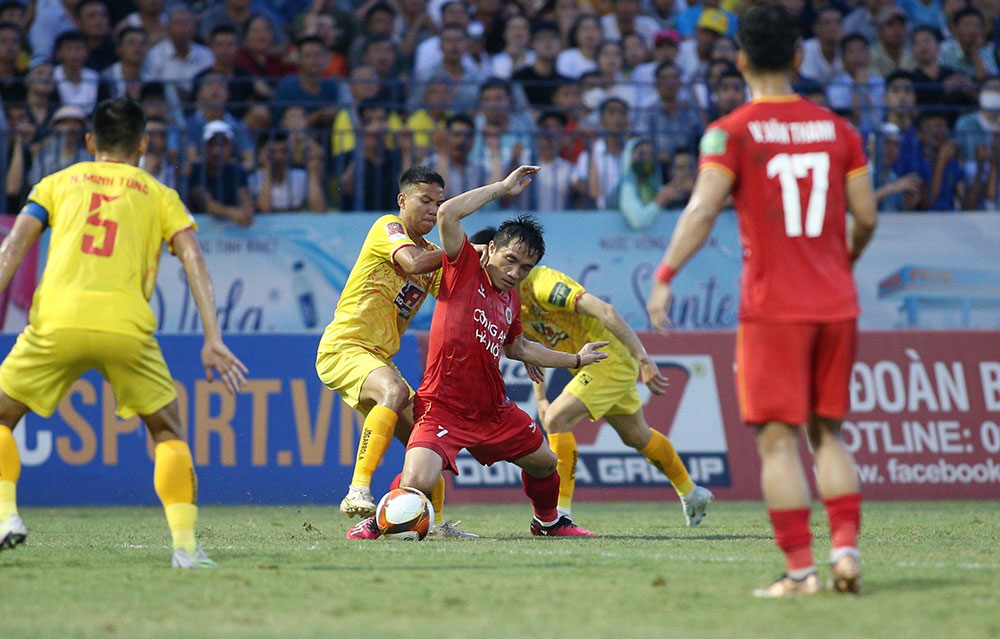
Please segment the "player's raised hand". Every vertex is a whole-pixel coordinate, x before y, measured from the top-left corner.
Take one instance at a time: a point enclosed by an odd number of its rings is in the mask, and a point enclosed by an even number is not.
[[[539,172],[540,167],[532,165],[522,165],[510,173],[502,182],[505,194],[509,196],[514,196],[520,194],[532,181],[529,176]]]
[[[671,297],[671,291],[669,285],[658,281],[654,281],[650,297],[647,303],[647,311],[651,327],[661,333],[666,334],[667,331],[671,324],[668,316],[667,311]]]
[[[609,341],[601,341],[599,342],[593,342],[585,344],[578,353],[580,360],[580,365],[585,366],[607,358],[608,353],[598,350],[608,345]]]
[[[219,338],[213,340],[206,340],[201,352],[202,361],[208,381],[214,381],[213,370],[233,394],[239,392],[246,383],[245,375],[249,370],[229,349]]]
[[[660,395],[664,395],[669,385],[668,378],[662,374],[657,364],[647,355],[639,361],[640,367],[640,376],[643,382],[653,394]]]
[[[541,383],[545,381],[544,369],[536,365],[525,362],[524,365],[529,378],[532,382]]]

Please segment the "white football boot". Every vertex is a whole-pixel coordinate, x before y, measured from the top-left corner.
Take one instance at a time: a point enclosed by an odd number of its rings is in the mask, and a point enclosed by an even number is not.
[[[706,488],[696,485],[690,493],[681,497],[682,505],[687,525],[690,526],[700,524],[705,514],[708,504],[714,501],[714,495]]]
[[[340,507],[340,512],[347,515],[352,518],[356,515],[363,517],[373,516],[377,507],[369,487],[357,487],[351,486],[348,493],[341,502]]]
[[[178,548],[174,550],[172,558],[172,568],[189,569],[216,568],[220,565],[210,559],[202,548],[198,546],[193,556],[184,548]]]
[[[12,513],[5,522],[0,523],[0,551],[7,549],[12,549],[25,541],[27,534],[26,528],[20,516],[16,513]]]

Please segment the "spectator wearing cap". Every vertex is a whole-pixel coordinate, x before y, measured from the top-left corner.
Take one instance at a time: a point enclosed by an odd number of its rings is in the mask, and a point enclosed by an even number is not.
[[[844,71],[833,78],[827,88],[827,101],[830,108],[838,111],[847,110],[850,114],[849,118],[863,133],[874,131],[883,118],[885,84],[882,77],[872,72],[870,67],[869,44],[862,35],[856,33],[844,37],[840,45]]]
[[[612,12],[601,17],[601,25],[604,38],[614,40],[620,40],[627,34],[636,33],[642,38],[647,47],[651,47],[653,43],[653,36],[660,27],[659,23],[653,18],[647,15],[642,15],[640,0],[612,0]]]
[[[462,114],[458,114],[448,117],[445,128],[436,149],[427,159],[427,165],[432,166],[445,180],[445,197],[451,197],[485,184],[504,179],[499,154],[492,155],[488,163],[481,158],[475,157],[471,154],[475,133],[475,124],[469,116]]]
[[[947,28],[945,15],[942,10],[942,4],[941,0],[897,0],[896,2],[904,11],[910,24],[914,27],[919,26],[927,26],[936,29],[940,32]]]
[[[492,167],[493,156],[498,156],[505,175],[521,164],[529,164],[533,129],[531,121],[519,111],[514,109],[514,98],[510,83],[498,78],[489,78],[480,87],[477,113],[474,119],[476,126],[472,156]]]
[[[72,3],[61,0],[37,0],[35,4],[34,16],[28,31],[28,39],[33,55],[44,58],[50,58],[54,53],[54,45],[58,36],[64,33],[78,28],[71,11]]]
[[[839,46],[843,33],[841,15],[839,11],[831,7],[822,8],[817,14],[813,26],[814,36],[802,43],[802,61],[798,71],[801,76],[811,79],[825,86],[844,70]]]
[[[919,115],[917,128],[920,145],[920,152],[912,158],[903,158],[896,164],[897,172],[901,175],[916,173],[921,178],[924,187],[920,206],[921,210],[938,211],[954,211],[962,208],[967,189],[967,179],[962,166],[958,159],[959,147],[955,141],[951,140],[946,115],[940,111],[926,110]]]
[[[705,77],[711,58],[711,53],[716,42],[728,32],[729,22],[728,16],[719,9],[711,8],[705,8],[700,14],[695,31],[694,38],[683,41],[680,46],[677,57],[676,64],[681,72],[682,78],[686,84],[694,82]]]
[[[17,62],[23,46],[23,39],[22,32],[19,26],[10,22],[0,22],[0,99],[3,103],[18,102],[24,102],[26,92],[23,75],[17,71]]]
[[[559,27],[555,22],[542,21],[535,24],[531,38],[531,46],[535,56],[533,63],[516,71],[512,76],[513,83],[523,92],[528,104],[534,109],[544,109],[552,106],[552,97],[558,85],[569,79],[561,75],[556,71],[556,62],[559,52],[560,42]]]
[[[572,29],[569,42],[570,48],[559,53],[556,62],[556,70],[560,75],[573,79],[578,79],[586,72],[596,70],[597,66],[597,50],[603,39],[601,23],[597,17],[592,14],[582,14],[577,19]]]
[[[297,44],[300,62],[299,73],[284,77],[277,86],[274,99],[278,118],[284,109],[291,105],[299,105],[305,108],[310,128],[331,127],[339,107],[348,101],[347,91],[337,79],[323,77],[323,73],[329,63],[330,51],[322,40],[314,36],[308,36],[299,40]]]
[[[56,42],[55,49],[56,60],[60,63],[54,69],[54,76],[61,103],[80,106],[87,114],[93,110],[99,100],[100,73],[84,66],[88,54],[85,37],[81,31],[69,31],[59,36]]]
[[[213,29],[207,42],[214,58],[213,64],[195,76],[195,83],[200,82],[206,74],[213,72],[226,76],[229,95],[229,110],[236,118],[244,119],[252,108],[254,114],[249,121],[256,125],[255,129],[269,124],[269,110],[263,105],[252,104],[258,99],[254,91],[254,77],[247,71],[235,64],[239,50],[239,39],[235,28],[224,23]],[[258,98],[263,101],[268,100],[264,95]]]
[[[148,35],[148,47],[154,46],[167,37],[167,16],[164,10],[165,0],[134,0],[136,11],[127,15],[115,27],[115,34],[127,27],[142,28]]]
[[[100,72],[106,69],[118,60],[115,42],[112,37],[108,6],[104,0],[81,0],[74,9],[74,14],[81,31],[85,35],[88,54],[86,61],[86,66]]]
[[[621,178],[621,158],[631,126],[629,119],[629,106],[619,97],[609,97],[599,107],[599,136],[595,139],[590,148],[581,153],[575,166],[573,174],[573,189],[599,209],[608,209],[613,203],[612,198],[614,191]]]
[[[942,65],[952,67],[967,74],[977,82],[983,82],[987,77],[999,74],[993,42],[986,42],[985,19],[982,13],[974,7],[968,6],[956,13],[953,37],[942,43],[940,53],[940,61]]]
[[[937,29],[922,25],[915,28],[911,35],[912,46],[916,67],[912,73],[915,89],[916,104],[921,107],[939,107],[945,103],[944,82],[958,71],[941,63],[940,48],[941,36]]]
[[[660,63],[665,62],[675,63],[681,38],[675,29],[668,28],[657,31],[654,35],[654,45],[651,53],[652,59],[648,62],[640,65],[633,70],[632,81],[639,85],[644,97],[640,99],[640,105],[651,100],[648,95],[654,88],[655,76],[656,69]]]
[[[738,25],[738,18],[734,13],[721,9],[721,0],[704,0],[683,10],[677,15],[676,28],[682,38],[688,38],[695,35],[704,12],[709,9],[722,12],[727,20],[723,22],[713,17],[714,23],[724,25],[724,31],[720,34],[735,39]]]
[[[700,114],[693,108],[679,99],[682,86],[680,71],[676,66],[668,63],[661,63],[656,72],[656,88],[658,102],[641,110],[637,124],[637,130],[653,141],[657,159],[661,165],[669,165],[676,152],[681,149],[694,149],[704,127]]]
[[[275,53],[282,52],[287,49],[290,43],[289,37],[282,28],[285,22],[284,18],[270,8],[270,3],[257,0],[224,0],[220,2],[209,3],[201,13],[199,35],[201,40],[207,42],[214,29],[221,25],[230,25],[238,32],[243,32],[249,20],[253,17],[258,15],[264,17],[272,27],[274,34],[274,41]]]
[[[421,104],[427,83],[433,80],[442,79],[451,83],[453,87],[453,111],[458,112],[467,112],[474,108],[478,98],[479,85],[484,79],[475,65],[470,66],[465,62],[468,57],[468,37],[464,28],[457,24],[444,26],[440,38],[442,58],[437,69],[426,71],[420,70],[411,89],[408,103],[412,109]]]
[[[55,111],[49,123],[50,134],[45,138],[28,174],[28,184],[35,184],[46,176],[79,162],[93,160],[86,148],[84,138],[88,125],[86,112],[79,105],[67,104]]]
[[[189,165],[189,181],[187,202],[190,209],[197,212],[205,212],[219,218],[231,220],[240,226],[250,226],[253,221],[254,210],[248,187],[247,174],[241,165],[233,160],[233,131],[229,123],[215,119],[204,126],[201,139],[205,147],[204,161],[199,160]]]
[[[193,77],[213,64],[214,56],[208,48],[195,42],[196,26],[195,17],[191,10],[182,3],[171,8],[168,13],[167,33],[168,37],[151,48],[147,57],[148,71],[153,78],[175,88],[183,100],[191,94]]]
[[[916,68],[916,62],[908,42],[907,33],[906,17],[904,12],[896,6],[889,6],[882,9],[877,15],[877,38],[871,48],[871,65],[875,73],[884,77],[897,70],[911,71]]]
[[[141,99],[141,93],[143,84],[152,80],[145,65],[148,52],[146,31],[137,27],[125,27],[118,33],[116,50],[120,60],[104,70],[101,75],[101,80],[106,89],[107,94],[111,97],[128,97],[137,101]]]
[[[203,138],[203,132],[208,124],[214,122],[221,122],[226,125],[232,147],[231,155],[239,159],[244,167],[252,167],[254,158],[254,146],[253,141],[245,125],[228,110],[229,98],[229,79],[220,71],[210,71],[201,76],[195,88],[195,110],[186,120],[187,139],[193,148],[188,151],[194,157],[203,157],[199,143]]]
[[[537,134],[532,163],[541,167],[541,171],[534,177],[535,184],[533,188],[528,190],[531,210],[544,211],[552,211],[565,210],[571,206],[571,185],[574,168],[573,164],[564,158],[563,154],[568,151],[570,137],[566,129],[568,121],[565,115],[557,111],[550,110],[542,113],[537,120]]]
[[[898,126],[890,122],[880,124],[877,135],[869,135],[868,143],[869,166],[877,186],[874,195],[879,211],[913,211],[919,206],[922,194],[923,182],[915,172],[900,176],[895,170],[895,166],[899,159],[901,132]]]
[[[503,79],[510,79],[513,73],[534,63],[537,54],[529,46],[531,42],[531,30],[529,21],[525,16],[517,14],[507,18],[504,27],[504,50],[490,57],[491,76]]]

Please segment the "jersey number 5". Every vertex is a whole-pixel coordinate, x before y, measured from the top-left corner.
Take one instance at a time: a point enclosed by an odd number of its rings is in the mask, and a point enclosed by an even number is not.
[[[100,218],[99,213],[95,212],[103,203],[115,200],[119,196],[109,196],[97,193],[92,193],[89,210],[90,214],[86,220],[88,226],[102,227],[104,231],[103,241],[98,246],[96,234],[83,234],[81,249],[83,253],[104,257],[108,257],[113,253],[118,227],[117,222]]]
[[[777,154],[766,164],[767,176],[771,178],[777,176],[781,190],[786,233],[790,237],[800,237],[803,233],[800,187],[797,180],[808,176],[812,171],[812,187],[809,195],[805,219],[805,237],[818,237],[822,232],[826,208],[826,196],[829,185],[829,172],[830,162],[829,155],[826,151],[800,154]]]

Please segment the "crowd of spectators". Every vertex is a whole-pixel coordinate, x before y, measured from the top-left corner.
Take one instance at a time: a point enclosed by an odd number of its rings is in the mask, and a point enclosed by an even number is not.
[[[285,211],[385,211],[394,209],[397,174],[414,163],[430,164],[446,177],[448,196],[499,178],[521,162],[543,165],[534,189],[491,206],[537,209],[619,209],[635,228],[649,224],[660,210],[683,205],[692,189],[699,137],[710,122],[731,112],[750,97],[736,65],[735,34],[741,12],[750,0],[218,0],[0,0],[0,165],[6,184],[5,212],[15,212],[38,179],[88,157],[83,142],[91,109],[105,97],[129,96],[140,101],[147,114],[150,144],[141,166],[166,184],[178,189],[191,209],[249,225],[258,214]],[[867,141],[881,209],[897,210],[995,210],[1000,208],[997,173],[1000,166],[1000,16],[987,0],[779,0],[797,17],[804,41],[795,90],[850,119]]]

